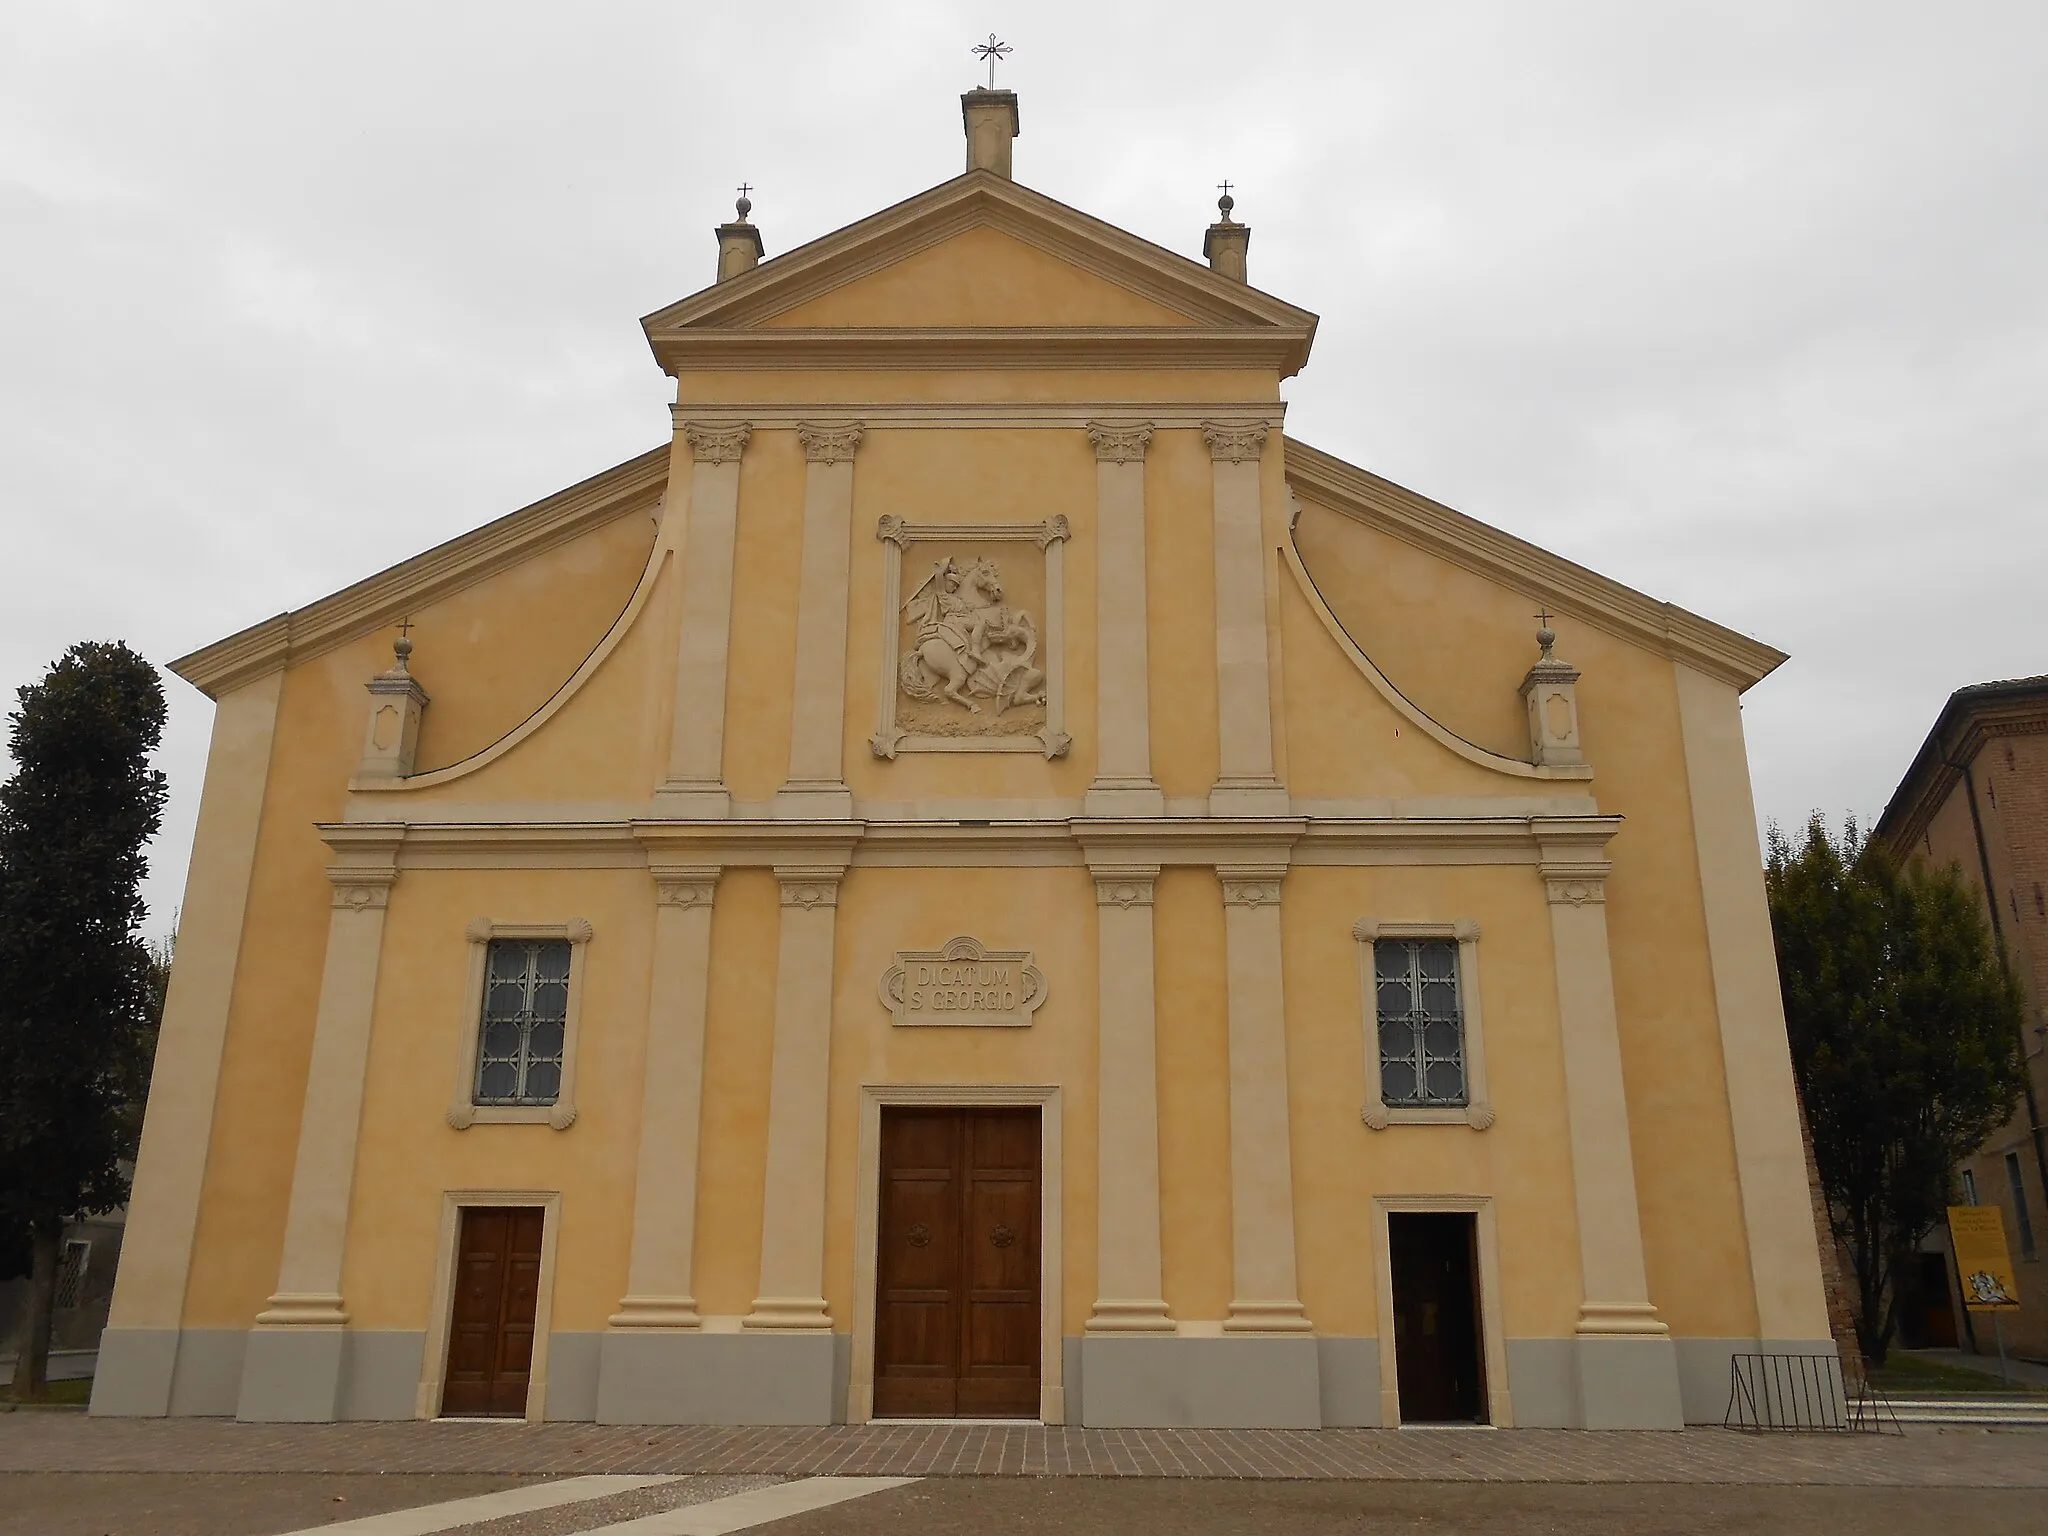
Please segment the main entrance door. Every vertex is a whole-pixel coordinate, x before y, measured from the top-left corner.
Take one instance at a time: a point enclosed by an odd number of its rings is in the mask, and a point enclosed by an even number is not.
[[[1394,1213],[1388,1215],[1399,1409],[1402,1423],[1483,1421],[1485,1397],[1480,1307],[1478,1302],[1475,1217],[1468,1213]]]
[[[1037,1417],[1040,1410],[1040,1111],[1035,1108],[883,1108],[881,1117],[874,1414],[878,1417]]]
[[[461,1210],[448,1354],[441,1411],[444,1416],[524,1416],[532,1363],[544,1214],[539,1207],[468,1207]]]

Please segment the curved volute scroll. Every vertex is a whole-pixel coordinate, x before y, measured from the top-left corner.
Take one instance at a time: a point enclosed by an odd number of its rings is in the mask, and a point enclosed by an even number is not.
[[[458,762],[429,772],[400,776],[372,774],[366,764],[348,784],[351,792],[389,792],[431,788],[460,779],[483,769],[538,732],[575,696],[605,663],[637,622],[671,553],[671,545],[657,533],[633,592],[606,632],[567,680],[537,709],[499,739]],[[370,685],[373,694],[392,673],[387,673]],[[655,511],[657,525],[667,502],[666,496]],[[427,701],[423,690],[419,696],[419,707],[423,709]]]
[[[1400,692],[1355,641],[1325,601],[1291,537],[1278,548],[1283,562],[1312,611],[1352,665],[1402,717],[1442,746],[1473,764],[1520,779],[1583,781],[1593,778],[1593,769],[1579,756],[1526,761],[1494,753],[1461,737],[1429,715]],[[1576,704],[1571,708],[1571,738],[1576,752],[1577,732]],[[1574,682],[1579,674],[1566,666]]]

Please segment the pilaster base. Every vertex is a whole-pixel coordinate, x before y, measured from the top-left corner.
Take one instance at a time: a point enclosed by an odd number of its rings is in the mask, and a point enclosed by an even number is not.
[[[1291,798],[1286,787],[1273,780],[1259,781],[1219,780],[1212,788],[1209,798],[1209,814],[1213,817],[1286,817],[1292,815]]]
[[[331,1422],[337,1419],[346,1334],[342,1326],[259,1326],[251,1330],[246,1341],[236,1417],[243,1422]]]
[[[843,1418],[845,1361],[850,1358],[850,1339],[829,1332],[737,1333],[673,1330],[606,1333],[600,1343],[596,1421],[609,1424],[793,1425],[830,1424]]]
[[[1164,816],[1165,801],[1162,787],[1148,779],[1105,779],[1092,783],[1084,794],[1083,815],[1089,818],[1117,819]]]
[[[614,1329],[693,1329],[700,1326],[701,1319],[693,1298],[688,1296],[629,1296],[621,1299],[619,1310],[608,1319],[608,1326]]]
[[[1318,1341],[1312,1337],[1157,1337],[1084,1334],[1078,1343],[1081,1358],[1079,1423],[1090,1427],[1229,1428],[1313,1429],[1322,1427]]]
[[[852,792],[844,783],[793,781],[777,792],[772,802],[772,815],[778,819],[846,822],[852,820],[854,809]]]
[[[749,1330],[806,1331],[831,1331],[832,1323],[825,1301],[820,1297],[763,1297],[755,1299],[751,1312],[742,1319],[742,1327]]]
[[[165,1416],[170,1410],[173,1379],[180,1345],[179,1329],[133,1329],[108,1327],[101,1335],[89,1409],[94,1416]]]
[[[662,818],[682,820],[729,820],[731,813],[731,794],[723,783],[673,782],[660,785],[653,798],[654,815]]]
[[[1148,1334],[1174,1334],[1177,1330],[1164,1301],[1155,1299],[1133,1300],[1098,1300],[1083,1329],[1089,1333]]]
[[[1302,1303],[1296,1300],[1270,1301],[1233,1300],[1222,1326],[1225,1332],[1231,1334],[1308,1334],[1314,1330]]]
[[[1646,1334],[1594,1334],[1581,1332],[1576,1339],[1580,1426],[1587,1429],[1681,1429],[1685,1420],[1676,1349],[1670,1337]]]

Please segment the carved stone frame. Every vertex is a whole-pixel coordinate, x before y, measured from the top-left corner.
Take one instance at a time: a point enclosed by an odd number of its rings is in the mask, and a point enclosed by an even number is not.
[[[880,1121],[884,1106],[980,1107],[985,1106],[1037,1107],[1040,1112],[1040,1423],[1060,1425],[1067,1421],[1063,1340],[1064,1263],[1062,1090],[1056,1085],[869,1084],[861,1084],[858,1112],[854,1240],[854,1310],[851,1357],[845,1406],[847,1424],[869,1423],[873,1418],[880,1198]]]
[[[1072,743],[1064,728],[1064,605],[1063,550],[1071,528],[1062,514],[1034,524],[909,524],[891,515],[879,519],[876,536],[885,547],[878,726],[869,743],[875,756],[889,760],[906,751],[963,752],[1041,751],[1048,761],[1065,755]],[[1043,669],[1046,675],[1046,723],[1036,735],[981,738],[907,734],[896,725],[903,550],[909,542],[948,541],[1035,543],[1043,550],[1045,562],[1045,597]]]
[[[1367,917],[1354,924],[1353,935],[1358,942],[1362,998],[1366,1093],[1360,1119],[1369,1129],[1382,1130],[1401,1124],[1455,1124],[1483,1131],[1493,1125],[1496,1115],[1488,1094],[1478,968],[1479,924],[1469,919],[1452,922],[1390,922]],[[1381,1076],[1374,955],[1374,942],[1380,939],[1454,939],[1457,943],[1467,1105],[1460,1107],[1389,1106],[1384,1102]]]
[[[478,917],[466,929],[470,954],[458,1070],[447,1118],[449,1126],[462,1131],[477,1123],[545,1124],[564,1131],[577,1119],[575,1095],[580,1016],[587,945],[595,933],[589,921],[580,918],[557,924],[511,924]],[[478,1105],[474,1101],[489,943],[494,939],[556,939],[570,942],[571,958],[564,1025],[563,1068],[557,1099],[553,1105]]]

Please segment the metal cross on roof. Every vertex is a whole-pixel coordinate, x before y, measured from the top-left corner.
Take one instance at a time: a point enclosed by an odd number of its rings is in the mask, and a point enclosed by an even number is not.
[[[985,44],[976,44],[970,49],[976,56],[986,61],[989,69],[989,82],[988,89],[994,90],[995,65],[1014,51],[1011,46],[998,40],[997,36],[992,32]]]
[[[1549,613],[1547,607],[1536,616],[1541,626],[1546,629],[1552,626],[1553,615]]]

